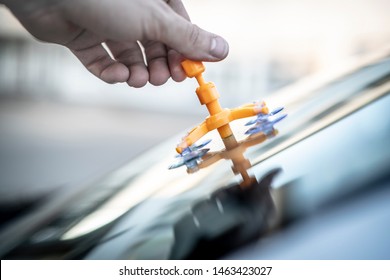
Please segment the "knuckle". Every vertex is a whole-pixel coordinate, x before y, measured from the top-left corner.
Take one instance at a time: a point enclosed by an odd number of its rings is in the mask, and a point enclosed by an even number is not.
[[[187,26],[189,26],[187,32],[188,36],[187,37],[189,41],[188,43],[192,45],[196,45],[199,44],[200,36],[200,29],[195,25],[191,25],[193,24]]]

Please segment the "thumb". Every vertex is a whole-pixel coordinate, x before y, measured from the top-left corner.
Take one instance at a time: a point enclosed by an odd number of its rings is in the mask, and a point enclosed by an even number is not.
[[[160,31],[156,39],[162,42],[171,48],[177,51],[187,58],[195,60],[208,61],[218,61],[223,59],[228,55],[229,49],[228,43],[221,37],[215,34],[206,31],[193,24],[171,10],[169,16],[160,17],[158,26],[160,27]]]

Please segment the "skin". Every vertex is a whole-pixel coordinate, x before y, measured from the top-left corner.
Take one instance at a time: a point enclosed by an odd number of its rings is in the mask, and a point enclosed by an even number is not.
[[[148,82],[156,86],[164,84],[170,77],[175,81],[179,82],[185,80],[185,74],[180,64],[184,57],[195,60],[208,61],[218,61],[227,57],[229,46],[222,37],[206,31],[192,24],[181,0],[28,0],[0,0],[1,3],[5,4],[31,34],[41,41],[56,43],[69,48],[72,52],[91,73],[107,83],[121,83],[125,82],[132,87],[143,87]]]

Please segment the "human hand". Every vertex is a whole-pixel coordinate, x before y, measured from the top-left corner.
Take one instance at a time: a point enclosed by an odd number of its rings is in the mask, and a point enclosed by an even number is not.
[[[188,15],[181,0],[35,0],[0,0],[10,9],[29,32],[40,40],[59,44],[68,47],[90,72],[107,83],[117,83],[126,82],[133,87],[143,87],[148,81],[154,85],[163,85],[171,76],[174,81],[184,81],[185,75],[180,64],[184,57],[195,60],[208,61],[217,61],[226,57],[228,53],[228,45],[224,39],[216,35],[203,30],[190,23]]]

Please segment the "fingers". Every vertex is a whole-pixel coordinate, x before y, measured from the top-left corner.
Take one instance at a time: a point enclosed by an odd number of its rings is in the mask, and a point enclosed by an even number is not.
[[[100,38],[91,32],[84,29],[80,29],[77,35],[70,41],[65,44],[75,55],[90,72],[102,80],[108,83],[115,83],[127,81],[129,74],[127,67],[123,64],[112,59],[102,45],[102,38]]]
[[[149,74],[149,82],[153,85],[158,86],[164,84],[168,80],[171,75],[170,70],[168,66],[167,53],[166,47],[162,43],[154,41],[148,41],[143,44],[145,50],[145,54],[148,66]]]
[[[113,83],[124,82],[128,80],[129,75],[129,71],[127,67],[123,64],[113,60],[111,58],[101,44],[100,44],[87,48],[79,50],[71,50],[87,69],[93,74],[102,80],[108,83]]]
[[[148,81],[153,85],[159,86],[165,83],[169,78],[171,76],[167,62],[167,54],[165,46],[161,43],[153,41],[144,42],[142,46],[143,46],[147,63],[147,67],[145,64],[141,48],[137,43],[121,43],[110,41],[106,43],[110,49],[116,60],[127,66],[130,70],[130,77],[128,83],[130,86],[137,87],[143,87]]]
[[[184,59],[184,57],[176,51],[172,49],[171,48],[168,52],[168,63],[172,79],[177,82],[180,82],[186,79],[186,75],[182,67],[181,68],[181,63]]]
[[[95,75],[108,83],[125,82],[134,87],[143,87],[148,81],[154,85],[163,85],[171,76],[174,81],[181,81],[185,79],[185,74],[180,64],[184,57],[191,59],[205,61],[217,61],[226,57],[229,49],[227,42],[221,37],[206,31],[192,24],[184,7],[180,0],[169,0],[167,4],[161,1],[144,1],[138,0],[139,5],[131,5],[128,1],[122,0],[123,7],[115,13],[107,13],[107,9],[112,6],[95,5],[96,13],[88,13],[84,16],[79,16],[80,9],[72,8],[66,13],[74,24],[93,31],[92,33],[106,42],[115,59],[111,58],[104,48],[99,44],[95,43],[91,46],[83,41],[82,46],[71,48],[73,52],[86,67],[90,71]],[[143,54],[136,40],[143,40],[145,49],[146,67]],[[99,17],[105,19],[96,21]],[[87,1],[85,5],[91,2]]]
[[[169,55],[177,58],[171,60],[176,64],[173,71],[170,71],[170,67],[168,66],[167,53],[165,46],[161,43],[152,41],[144,43],[145,55],[147,59],[148,67],[145,65],[142,51],[138,43],[127,43],[107,41],[107,46],[116,60],[112,59],[102,45],[99,44],[91,47],[79,50],[71,50],[90,72],[104,81],[110,83],[127,82],[130,86],[138,88],[145,86],[148,81],[153,85],[159,86],[165,83],[171,76],[176,81],[182,81],[185,77],[180,65],[181,59],[179,54],[175,52]]]
[[[129,76],[127,81],[128,85],[132,86],[137,88],[145,86],[149,79],[149,73],[147,68],[144,62],[142,50],[141,51],[140,47],[137,42],[131,43],[116,42],[112,41],[107,41],[107,45],[112,53],[116,60],[125,65],[126,65],[129,70]]]

